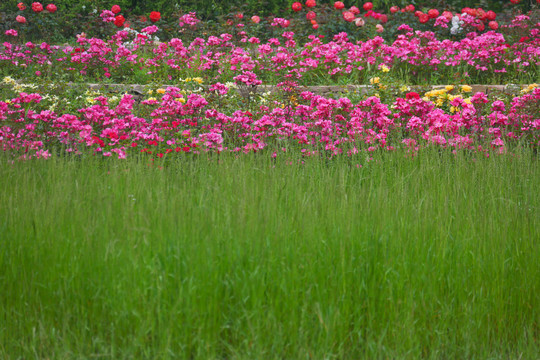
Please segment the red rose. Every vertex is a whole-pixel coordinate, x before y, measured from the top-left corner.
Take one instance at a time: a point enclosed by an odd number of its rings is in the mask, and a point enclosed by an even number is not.
[[[120,6],[116,5],[113,5],[111,11],[115,14],[117,14],[121,12],[121,10]]]
[[[56,5],[52,4],[50,4],[46,6],[46,10],[50,13],[53,13],[57,11],[57,9]]]
[[[314,20],[316,17],[316,13],[312,11],[309,11],[306,15],[307,20]]]
[[[520,2],[520,0],[510,0],[511,3],[515,4],[519,4]]]
[[[495,21],[490,21],[488,25],[492,30],[497,30],[499,26],[497,22]]]
[[[433,19],[438,17],[439,15],[439,11],[436,9],[430,9],[427,14],[430,19]]]
[[[124,25],[125,19],[122,15],[117,15],[114,21],[114,24],[118,27],[122,27]]]
[[[22,11],[24,11],[26,9],[26,5],[25,7],[24,3],[21,2],[17,4],[18,9]]]
[[[41,12],[42,10],[43,12],[43,7],[41,3],[37,2],[33,2],[35,3],[32,3],[32,10],[37,13]]]
[[[418,16],[420,23],[424,23],[428,22],[429,18],[428,14],[422,13],[421,12]]]
[[[418,93],[414,92],[410,92],[406,94],[406,98],[407,100],[414,99],[419,99],[420,97]]]
[[[160,20],[161,18],[161,13],[156,11],[152,11],[149,16],[150,20],[154,23]]]
[[[448,11],[444,11],[442,14],[442,16],[443,16],[448,20],[452,20],[453,16],[453,14],[452,13]]]
[[[406,6],[405,9],[406,12],[414,12],[415,10],[415,6],[411,4],[410,4]]]
[[[489,10],[486,14],[486,18],[491,21],[495,20],[496,18],[496,13],[493,11]]]
[[[23,24],[26,23],[26,18],[24,16],[20,16],[20,15],[16,17],[16,21],[19,23]]]
[[[486,13],[482,8],[478,8],[477,11],[477,17],[482,20],[486,19]]]
[[[366,11],[368,11],[372,9],[373,8],[373,4],[371,2],[367,2],[363,5],[363,9]]]
[[[344,3],[340,1],[336,1],[334,4],[335,9],[340,10],[344,8],[345,7]]]
[[[298,12],[302,10],[302,4],[298,2],[296,2],[292,4],[292,10],[296,12]]]
[[[312,28],[315,30],[317,30],[319,27],[318,23],[316,23],[312,25]]]
[[[387,23],[388,19],[388,18],[386,14],[382,14],[379,19],[380,19],[381,23]]]
[[[485,26],[483,22],[481,22],[477,27],[478,31],[483,31],[485,30]],[[498,25],[497,26],[498,28]]]
[[[398,12],[399,11],[399,7],[397,6],[393,6],[390,8],[390,12],[393,14]]]
[[[311,8],[316,6],[316,4],[315,0],[307,0],[306,3],[306,7]]]

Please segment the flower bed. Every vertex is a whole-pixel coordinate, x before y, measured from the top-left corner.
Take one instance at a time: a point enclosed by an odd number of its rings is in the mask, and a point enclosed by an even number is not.
[[[289,19],[273,18],[272,25],[279,34],[268,39],[252,36],[240,26],[234,32],[195,38],[189,43],[178,37],[162,43],[154,37],[160,30],[155,24],[137,31],[125,27],[118,7],[101,13],[104,22],[120,28],[107,39],[78,34],[76,45],[57,46],[21,41],[15,28],[5,32],[13,41],[4,43],[0,51],[0,74],[6,76],[0,96],[0,146],[15,158],[47,157],[65,151],[76,154],[92,153],[123,158],[136,153],[158,158],[169,157],[177,153],[228,152],[267,152],[274,156],[294,152],[307,156],[353,156],[361,152],[388,151],[403,148],[413,154],[424,147],[434,146],[456,150],[505,152],[514,145],[538,146],[540,121],[538,101],[540,93],[536,86],[540,61],[540,23],[535,23],[535,13],[516,16],[496,29],[481,29],[475,23],[482,23],[494,16],[463,9],[459,29],[475,30],[452,39],[440,32],[415,30],[407,24],[396,25],[397,37],[390,41],[378,35],[364,40],[354,40],[351,34],[340,32],[329,39],[314,34],[304,37],[289,30]],[[385,23],[393,18],[376,13],[368,4],[364,18]],[[185,14],[179,20],[182,26],[195,27],[200,23],[195,14]],[[442,23],[455,14],[439,15],[433,10],[427,16]],[[307,15],[313,18],[315,2],[309,2]],[[158,25],[162,15],[154,13],[150,19]],[[488,86],[468,83],[522,84]],[[238,14],[232,24],[239,25],[244,17]],[[129,93],[118,94],[118,87],[130,88]],[[354,21],[360,10],[350,8]],[[293,11],[303,11],[301,4],[293,6]],[[419,24],[427,23],[418,13]],[[342,4],[336,3],[335,9],[343,10]],[[71,83],[83,84],[83,90]],[[159,87],[159,83],[176,85]],[[437,84],[454,84],[432,88]],[[348,13],[344,22],[352,20]]]
[[[500,95],[489,97],[481,91],[471,95],[471,86],[437,88],[421,95],[405,87],[399,96],[372,94],[352,94],[348,97],[331,98],[300,90],[292,84],[280,84],[281,92],[252,95],[246,98],[231,92],[225,84],[217,83],[206,90],[186,91],[174,86],[147,91],[149,97],[137,104],[132,95],[106,97],[97,93],[89,93],[76,104],[66,105],[65,99],[49,95],[21,92],[11,100],[0,102],[0,136],[2,147],[16,158],[46,158],[59,151],[77,154],[91,153],[122,158],[138,153],[159,158],[176,156],[180,153],[223,152],[269,152],[275,157],[281,154],[298,152],[305,156],[354,156],[362,152],[387,151],[403,148],[414,154],[422,148],[435,146],[457,150],[487,151],[493,149],[500,153],[517,144],[536,147],[540,144],[540,89],[535,84],[523,89],[520,96],[502,98]]]

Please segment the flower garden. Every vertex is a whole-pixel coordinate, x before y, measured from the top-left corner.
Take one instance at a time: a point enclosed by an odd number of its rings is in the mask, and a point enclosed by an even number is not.
[[[534,358],[540,351],[539,249],[540,169],[540,7],[532,0],[524,13],[513,0],[500,13],[489,9],[336,2],[324,4],[309,0],[292,3],[277,16],[234,11],[215,20],[201,19],[197,12],[133,14],[117,4],[88,10],[78,32],[62,43],[55,42],[54,31],[61,26],[60,5],[22,2],[5,15],[0,40],[0,226],[0,286],[6,290],[0,297],[0,357],[9,358],[380,358]]]

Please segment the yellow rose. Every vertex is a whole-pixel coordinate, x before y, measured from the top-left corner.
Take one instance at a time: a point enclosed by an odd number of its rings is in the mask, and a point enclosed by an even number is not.
[[[165,89],[159,88],[161,89],[157,89],[156,92],[160,94],[163,94],[167,91]]]
[[[371,78],[370,81],[371,84],[376,84],[380,83],[380,78],[378,77],[373,77],[375,78]]]
[[[462,85],[461,87],[461,91],[464,92],[470,92],[472,91],[472,87],[468,85]]]

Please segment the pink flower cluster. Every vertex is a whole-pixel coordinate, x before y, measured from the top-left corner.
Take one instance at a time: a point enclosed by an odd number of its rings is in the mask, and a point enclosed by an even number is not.
[[[8,102],[0,102],[0,148],[18,158],[46,158],[60,149],[77,154],[84,152],[124,158],[130,154],[139,153],[160,157],[189,152],[248,152],[266,151],[276,153],[297,151],[305,156],[315,156],[325,153],[331,156],[367,153],[378,150],[389,151],[402,148],[414,153],[423,148],[435,146],[457,150],[506,152],[510,145],[520,142],[536,147],[540,146],[540,88],[514,98],[508,105],[499,100],[490,100],[483,92],[476,93],[468,103],[461,98],[452,99],[453,112],[446,112],[412,92],[389,105],[384,103],[377,97],[370,97],[356,103],[347,98],[332,99],[307,92],[300,93],[297,104],[274,103],[270,106],[261,104],[255,114],[241,109],[226,114],[206,99],[227,95],[227,88],[222,84],[214,84],[206,98],[198,94],[182,95],[179,88],[169,87],[159,101],[152,99],[144,101],[136,109],[132,95],[124,95],[117,106],[111,106],[105,96],[96,97],[94,105],[79,109],[77,114],[58,114],[49,110],[39,110],[41,95],[23,93]],[[284,84],[292,90],[296,84]]]
[[[189,26],[193,26],[197,25],[200,21],[196,16],[196,12],[189,12],[189,13],[182,15],[179,19],[179,26],[182,27]]]
[[[190,44],[184,44],[182,40],[176,38],[155,48],[151,54],[139,46],[140,41],[131,34],[121,31],[110,39],[80,38],[78,47],[59,48],[47,46],[45,52],[41,46],[11,44],[7,42],[0,46],[0,65],[23,78],[25,68],[43,72],[42,66],[50,72],[66,74],[68,78],[75,73],[82,75],[92,74],[99,79],[107,72],[114,79],[122,79],[124,69],[136,63],[152,74],[160,75],[162,79],[172,78],[179,69],[189,69],[194,72],[193,76],[212,74],[215,80],[225,83],[247,71],[251,71],[261,79],[270,74],[274,77],[309,81],[325,73],[331,76],[339,74],[353,74],[385,65],[388,69],[399,68],[410,73],[432,71],[452,71],[459,66],[463,72],[486,73],[491,72],[513,74],[527,71],[540,65],[540,24],[530,28],[524,41],[510,42],[502,33],[491,31],[481,34],[471,32],[462,40],[439,40],[433,32],[415,31],[407,25],[399,26],[401,33],[393,43],[388,43],[380,36],[364,41],[350,41],[345,33],[336,34],[333,39],[325,43],[318,37],[310,35],[308,43],[298,43],[293,32],[283,32],[283,39],[272,38],[265,42],[242,31],[235,37],[229,34],[223,34],[219,37],[197,38]],[[105,9],[101,15],[105,22],[115,21],[114,12]],[[145,34],[151,34],[158,29],[154,25],[144,29]],[[244,43],[254,44],[253,49],[246,47]],[[189,22],[189,14],[185,14],[183,19]],[[281,24],[276,17],[276,26]]]

